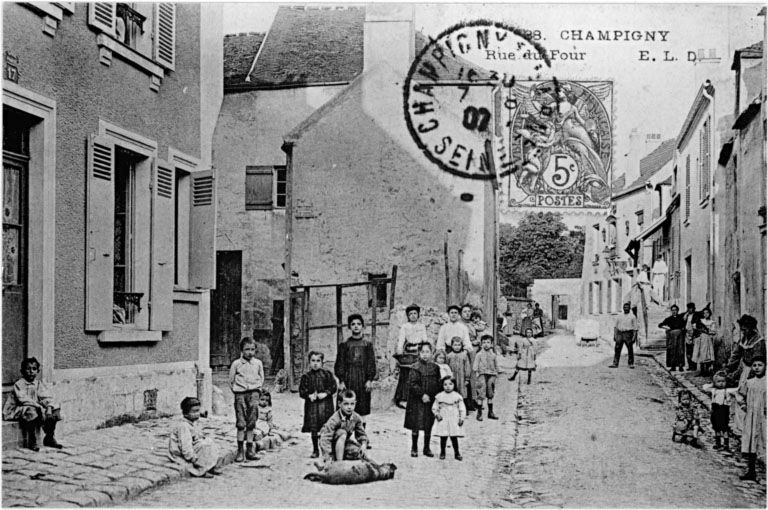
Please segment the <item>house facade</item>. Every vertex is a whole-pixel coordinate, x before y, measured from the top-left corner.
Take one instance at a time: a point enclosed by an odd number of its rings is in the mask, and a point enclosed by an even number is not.
[[[210,373],[208,358],[210,289],[214,286],[215,182],[211,166],[211,139],[221,96],[221,9],[210,4],[140,4],[134,9],[125,4],[85,4],[67,3],[3,4],[3,43],[6,55],[3,89],[4,167],[3,390],[18,378],[19,362],[26,356],[36,356],[62,407],[64,430],[95,426],[114,416],[149,411],[176,412],[181,397],[198,394],[210,406]]]
[[[373,314],[377,314],[376,347],[383,366],[394,348],[405,305],[415,302],[440,314],[448,304],[469,301],[491,317],[495,316],[496,193],[492,183],[463,179],[444,172],[428,162],[410,137],[402,112],[402,83],[416,52],[428,41],[414,30],[411,7],[382,6],[329,8],[281,7],[251,65],[250,83],[262,83],[263,90],[228,92],[217,129],[216,158],[221,157],[223,187],[219,217],[219,251],[233,239],[233,250],[243,250],[242,259],[252,261],[251,269],[242,268],[243,335],[251,329],[266,329],[273,309],[269,301],[284,300],[286,339],[294,340],[291,332],[306,339],[302,350],[320,349],[332,364],[342,322],[349,313],[364,313],[368,334]],[[259,172],[258,166],[285,166],[285,210],[246,211],[249,172]],[[310,301],[298,308],[310,314],[309,331],[300,331],[290,310],[291,289],[311,289]],[[396,284],[344,289],[339,307],[333,289],[318,289],[313,286],[360,283],[391,278],[394,265],[397,269]],[[282,48],[311,47],[311,51],[279,55],[280,46],[269,50],[270,40],[283,41]],[[246,297],[248,287],[265,289],[260,298]],[[264,176],[264,196],[268,196],[269,176]],[[270,63],[279,60],[290,72]],[[317,32],[320,25],[334,34]],[[333,48],[333,55],[324,55],[325,48]],[[269,246],[269,239],[286,240]],[[240,149],[251,140],[260,142]],[[242,150],[236,161],[231,154]]]

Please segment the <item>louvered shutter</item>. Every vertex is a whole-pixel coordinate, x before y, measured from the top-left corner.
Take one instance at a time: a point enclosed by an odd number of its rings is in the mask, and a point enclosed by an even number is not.
[[[88,23],[89,25],[113,36],[115,35],[116,7],[116,3],[95,2],[97,3],[88,3]]]
[[[155,8],[154,37],[154,60],[164,67],[171,70],[175,70],[175,61],[176,7],[175,3],[156,3]]]
[[[150,308],[150,330],[172,331],[173,319],[174,250],[175,238],[174,226],[175,210],[174,183],[174,168],[163,160],[155,159],[153,170],[152,216],[151,223],[152,230],[151,251]]]
[[[216,203],[214,174],[212,170],[191,173],[192,185],[190,209],[189,281],[189,287],[194,288],[203,288],[210,289],[215,288],[215,247]]]
[[[112,324],[114,250],[114,170],[115,151],[113,142],[108,138],[92,134],[88,139],[87,156],[87,213],[85,313],[85,330],[102,331],[111,329]]]

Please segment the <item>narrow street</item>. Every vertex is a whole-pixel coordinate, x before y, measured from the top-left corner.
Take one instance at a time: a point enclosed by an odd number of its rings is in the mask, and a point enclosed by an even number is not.
[[[556,335],[538,341],[540,363],[530,386],[500,377],[496,407],[501,418],[498,422],[468,420],[467,435],[461,443],[464,462],[454,461],[449,450],[447,460],[409,457],[409,433],[402,428],[402,411],[395,408],[371,415],[368,427],[373,433],[372,457],[379,462],[394,462],[398,468],[394,480],[356,486],[330,486],[304,481],[303,476],[313,470],[308,436],[302,434],[297,443],[266,454],[252,466],[228,465],[223,476],[208,480],[190,479],[152,491],[131,502],[131,506],[216,507],[570,507],[765,507],[765,485],[737,480],[743,467],[738,455],[728,455],[711,450],[711,440],[702,450],[672,443],[670,430],[674,415],[674,389],[668,375],[649,357],[636,357],[637,369],[628,369],[625,355],[619,369],[608,369],[612,348],[603,342],[597,347],[577,347],[572,336]],[[287,423],[300,418],[299,399],[285,397],[285,414],[275,408],[278,421]],[[518,424],[514,407],[519,391]],[[505,370],[509,372],[511,359],[504,359]],[[437,450],[437,439],[433,437],[432,450]]]

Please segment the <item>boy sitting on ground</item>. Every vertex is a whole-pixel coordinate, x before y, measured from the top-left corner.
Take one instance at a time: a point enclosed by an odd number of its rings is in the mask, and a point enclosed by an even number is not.
[[[37,442],[37,428],[41,426],[45,434],[43,445],[52,448],[61,449],[62,445],[57,442],[54,436],[56,424],[61,419],[59,406],[55,404],[53,398],[45,385],[37,377],[40,371],[40,364],[36,358],[32,357],[23,360],[21,364],[21,371],[22,377],[13,385],[13,391],[4,405],[3,414],[3,420],[19,420],[25,448],[35,451],[40,451]]]
[[[354,411],[356,403],[356,395],[352,390],[347,390],[342,393],[342,400],[337,411],[333,413],[320,431],[320,449],[324,461],[328,462],[332,460],[357,460],[366,459],[365,453],[368,440],[363,424],[361,416]]]

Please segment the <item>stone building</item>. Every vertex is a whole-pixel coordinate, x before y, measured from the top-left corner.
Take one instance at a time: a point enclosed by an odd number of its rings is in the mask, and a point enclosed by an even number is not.
[[[713,209],[713,228],[718,232],[714,270],[714,303],[716,315],[720,319],[724,336],[730,334],[733,322],[744,313],[757,317],[760,331],[765,333],[766,259],[766,171],[765,146],[764,117],[765,77],[763,65],[763,42],[735,51],[732,68],[735,72],[735,95],[733,137],[720,148],[715,183],[717,204]]]
[[[274,300],[284,300],[286,316],[289,310],[286,271],[292,272],[292,285],[301,286],[368,281],[391,276],[392,268],[398,266],[394,305],[397,311],[412,302],[443,311],[447,302],[470,301],[492,318],[496,292],[495,271],[496,200],[492,184],[455,177],[429,164],[409,135],[403,115],[402,83],[416,52],[426,44],[426,38],[414,31],[411,8],[369,6],[326,9],[306,7],[282,7],[256,53],[245,82],[228,88],[216,133],[216,160],[221,176],[218,249],[242,251],[242,334],[267,326]],[[367,290],[345,292],[342,317],[357,310],[367,315],[376,307],[388,324],[379,325],[377,351],[382,358],[392,351],[402,313],[395,313],[389,318],[391,288],[380,286],[372,297]],[[259,166],[285,167],[285,174],[272,173],[275,191],[281,184],[277,175],[286,175],[285,209],[248,210],[249,194],[261,189],[268,203],[269,171],[263,175],[263,189],[250,175],[261,175]],[[338,324],[334,292],[313,291],[309,308],[313,325]],[[323,349],[329,362],[334,360],[338,331],[333,327],[309,334],[309,348]]]
[[[221,99],[221,9],[211,4],[95,4],[42,2],[33,4],[5,3],[3,7],[3,45],[6,57],[3,84],[4,215],[3,322],[3,391],[18,377],[20,360],[35,355],[62,408],[64,430],[95,426],[114,416],[155,410],[176,413],[182,397],[198,394],[209,403],[210,372],[208,368],[209,289],[213,287],[215,208],[210,148],[215,118]]]

